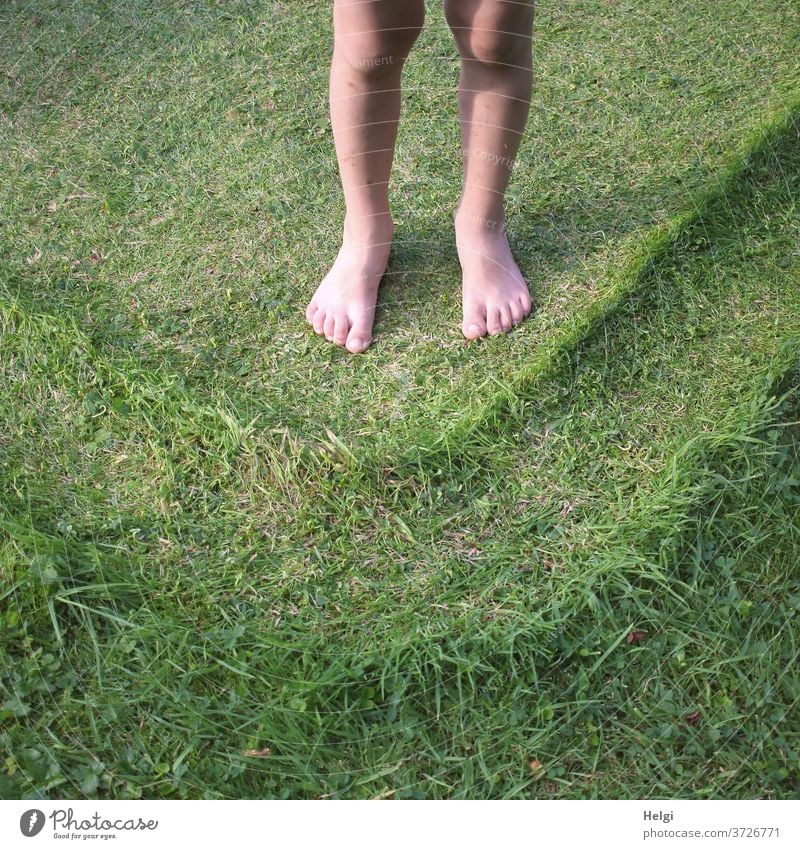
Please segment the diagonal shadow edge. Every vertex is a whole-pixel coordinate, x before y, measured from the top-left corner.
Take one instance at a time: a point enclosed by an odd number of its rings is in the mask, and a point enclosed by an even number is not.
[[[518,427],[538,386],[550,376],[564,357],[592,335],[627,299],[645,286],[654,268],[678,250],[682,240],[722,207],[729,206],[759,163],[782,144],[796,145],[800,137],[800,96],[795,96],[775,107],[743,140],[728,162],[707,187],[694,195],[684,210],[665,223],[636,238],[623,253],[626,258],[609,272],[603,293],[574,315],[561,332],[539,350],[536,357],[507,384],[496,381],[497,389],[481,407],[465,414],[444,430],[433,428],[418,420],[410,421],[392,442],[387,441],[370,450],[346,451],[343,466],[377,482],[389,475],[411,478],[457,469],[474,445],[493,431],[507,433]],[[348,472],[340,467],[341,475]]]

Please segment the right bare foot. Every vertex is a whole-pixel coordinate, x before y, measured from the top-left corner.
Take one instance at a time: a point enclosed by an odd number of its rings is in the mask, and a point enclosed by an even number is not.
[[[456,215],[456,238],[459,257],[463,272],[463,314],[462,333],[469,339],[506,332],[519,323],[531,312],[532,304],[528,287],[512,255],[504,228],[494,218],[488,222],[475,216]]]
[[[386,216],[386,220],[359,222],[359,226],[351,225],[345,220],[343,244],[335,262],[315,293],[306,310],[306,317],[316,333],[353,353],[360,353],[366,350],[372,342],[372,331],[379,285],[387,266],[393,233],[393,224]]]

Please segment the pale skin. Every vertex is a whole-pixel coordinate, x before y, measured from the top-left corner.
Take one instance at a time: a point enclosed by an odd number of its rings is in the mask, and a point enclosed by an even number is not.
[[[389,184],[399,117],[402,68],[424,22],[424,0],[334,0],[334,48],[330,79],[330,113],[346,208],[342,246],[333,266],[310,301],[305,316],[318,334],[356,354],[370,346],[378,289],[387,264],[394,229],[389,204]],[[455,219],[456,244],[462,271],[462,332],[468,340],[509,331],[530,313],[532,306],[528,287],[512,255],[505,231],[504,197],[527,118],[531,93],[531,56],[533,0],[445,0],[445,13],[462,57],[459,96],[464,183]]]

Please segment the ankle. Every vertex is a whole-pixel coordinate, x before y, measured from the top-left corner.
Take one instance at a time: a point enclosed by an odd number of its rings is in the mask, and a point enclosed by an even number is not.
[[[348,241],[365,242],[377,244],[391,240],[394,230],[394,225],[390,212],[380,212],[382,213],[355,216],[348,213],[345,218],[344,225],[344,239]]]
[[[484,210],[474,211],[461,207],[457,210],[454,220],[456,233],[474,238],[481,238],[502,237],[505,232],[505,218],[503,210]]]

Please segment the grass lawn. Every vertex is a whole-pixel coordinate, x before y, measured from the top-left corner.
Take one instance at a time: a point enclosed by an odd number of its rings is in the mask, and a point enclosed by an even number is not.
[[[577,0],[537,4],[534,106],[510,192],[510,231],[538,309],[510,335],[468,344],[460,337],[460,282],[449,222],[460,184],[454,92],[458,60],[437,2],[409,65],[395,185],[398,238],[380,297],[375,346],[357,358],[317,338],[304,323],[304,307],[335,253],[342,211],[325,105],[330,3],[11,1],[0,7],[0,639],[0,797],[796,798],[800,792],[800,284],[800,9],[790,0],[699,2]]]

